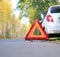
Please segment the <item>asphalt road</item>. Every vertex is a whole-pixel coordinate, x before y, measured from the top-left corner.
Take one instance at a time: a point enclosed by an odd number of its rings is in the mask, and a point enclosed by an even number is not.
[[[23,40],[23,39],[19,40],[0,40],[0,57],[60,57],[60,44],[58,44],[50,42],[46,41],[48,42],[44,41],[45,42],[38,41],[34,41],[32,42]]]

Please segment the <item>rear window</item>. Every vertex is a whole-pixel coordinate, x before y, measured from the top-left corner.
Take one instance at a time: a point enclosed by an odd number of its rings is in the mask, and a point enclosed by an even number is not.
[[[50,11],[52,13],[60,13],[60,6],[56,6],[58,7],[52,7]]]

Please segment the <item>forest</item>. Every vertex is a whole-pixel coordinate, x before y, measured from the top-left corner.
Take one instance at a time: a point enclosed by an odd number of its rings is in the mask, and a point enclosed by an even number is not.
[[[17,39],[21,38],[25,38],[24,37],[29,29],[31,25],[35,20],[37,17],[40,21],[41,19],[41,14],[40,16],[41,12],[45,12],[48,8],[49,6],[54,5],[60,4],[58,1],[59,0],[19,0],[17,4],[17,7],[16,8],[20,10],[20,16],[19,14],[18,18],[16,18],[13,12],[14,11],[11,6],[11,0],[0,0],[0,39],[13,39],[11,38],[15,39],[19,38]],[[30,21],[30,24],[29,25],[25,24],[22,24],[21,22],[21,18],[24,17],[29,17]]]

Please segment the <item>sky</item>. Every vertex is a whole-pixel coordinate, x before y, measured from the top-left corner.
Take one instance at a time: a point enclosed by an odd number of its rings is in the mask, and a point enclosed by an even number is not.
[[[60,3],[60,0],[58,0],[59,1]]]
[[[17,5],[17,4],[19,0],[11,0],[12,6],[15,10]]]
[[[17,5],[17,4],[19,0],[11,0],[12,6],[12,7],[14,10],[15,16],[18,17],[20,12],[18,12],[20,11],[16,9]]]
[[[15,16],[18,17],[20,12],[20,11],[16,9],[17,4],[19,0],[11,0],[12,6],[12,7],[14,10]],[[25,24],[29,24],[29,18],[27,17],[23,17],[21,20],[22,23]]]

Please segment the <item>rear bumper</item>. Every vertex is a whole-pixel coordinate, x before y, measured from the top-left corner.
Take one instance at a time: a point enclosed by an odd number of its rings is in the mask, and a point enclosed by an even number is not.
[[[60,26],[47,26],[46,29],[46,33],[49,34],[56,34],[60,33]]]
[[[56,34],[60,33],[60,30],[47,30],[47,34]]]

